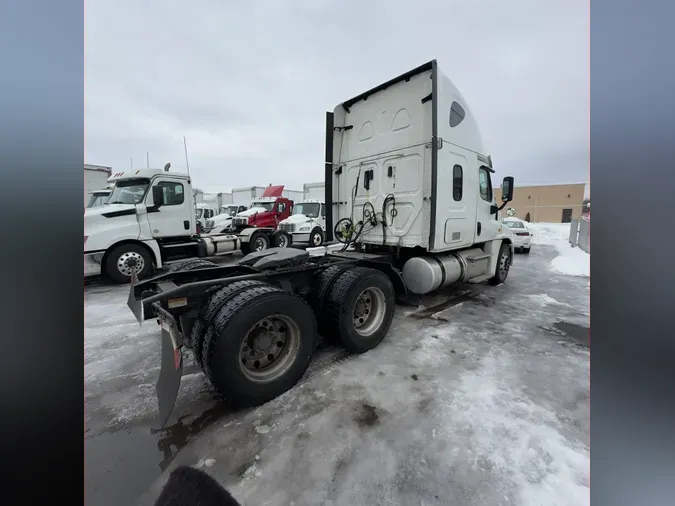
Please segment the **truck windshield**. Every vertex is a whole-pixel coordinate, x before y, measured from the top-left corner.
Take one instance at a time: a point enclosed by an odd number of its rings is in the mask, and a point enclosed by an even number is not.
[[[258,208],[262,208],[266,210],[264,211],[270,211],[272,210],[274,206],[274,202],[253,202],[251,207]]]
[[[138,204],[142,202],[149,185],[149,179],[134,179],[130,180],[118,181],[113,189],[107,204]]]
[[[108,193],[104,194],[94,194],[90,195],[90,198],[87,205],[87,208],[97,207],[101,206],[106,203],[109,197]]]
[[[311,218],[316,218],[319,216],[320,208],[320,203],[299,203],[294,206],[292,214],[301,214]]]
[[[220,211],[220,215],[221,214],[229,216],[233,216],[238,213],[237,212],[238,206],[222,206]]]
[[[525,228],[523,224],[520,222],[508,221],[503,222],[510,228],[515,229],[521,229]]]

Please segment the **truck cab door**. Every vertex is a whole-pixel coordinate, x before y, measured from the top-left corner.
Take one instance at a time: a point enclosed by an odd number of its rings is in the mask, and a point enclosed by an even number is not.
[[[285,199],[279,199],[275,205],[274,218],[274,227],[276,227],[279,222],[286,218],[290,215],[290,207],[289,202]]]
[[[490,171],[482,165],[479,169],[479,181],[478,196],[476,208],[476,220],[474,234],[474,243],[480,243],[492,240],[498,235],[499,223],[496,214],[492,212],[495,206]]]
[[[146,198],[147,215],[151,231],[154,238],[161,238],[191,236],[195,228],[196,217],[193,208],[192,200],[186,192],[191,190],[185,186],[184,181],[161,177],[154,180],[152,185],[161,187],[164,194],[164,204],[159,207],[154,206],[152,191],[148,191]]]

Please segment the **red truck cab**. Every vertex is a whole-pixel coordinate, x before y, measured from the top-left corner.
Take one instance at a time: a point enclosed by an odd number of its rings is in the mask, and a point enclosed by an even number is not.
[[[233,218],[232,224],[235,230],[242,230],[249,227],[262,228],[270,228],[275,229],[280,221],[290,216],[294,202],[282,196],[284,185],[268,186],[261,197],[256,198],[252,201],[249,209],[238,214]]]
[[[234,217],[231,223],[237,234],[241,251],[245,254],[266,249],[271,245],[272,236],[279,222],[289,217],[293,207],[293,201],[281,195],[285,186],[281,185],[274,186],[270,185],[265,191],[262,196],[253,200],[250,208]]]

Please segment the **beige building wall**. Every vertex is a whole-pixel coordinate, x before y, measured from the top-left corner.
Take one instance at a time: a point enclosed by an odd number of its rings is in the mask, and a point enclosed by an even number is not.
[[[535,186],[516,186],[514,190],[514,198],[506,207],[513,207],[516,211],[516,216],[521,219],[528,219],[528,213],[530,222],[558,223],[569,221],[568,216],[574,219],[581,217],[585,183],[574,184],[547,185]],[[501,188],[495,188],[494,193],[497,203],[501,206]],[[502,211],[502,217],[506,212]]]

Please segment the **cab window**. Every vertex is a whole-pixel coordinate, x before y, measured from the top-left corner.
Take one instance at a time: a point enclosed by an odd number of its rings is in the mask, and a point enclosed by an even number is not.
[[[184,203],[184,188],[182,184],[177,182],[169,181],[161,181],[156,185],[163,189],[164,197],[164,206],[180,205]]]
[[[488,203],[492,203],[492,188],[490,174],[488,170],[482,167],[479,170],[479,189],[481,198]]]

